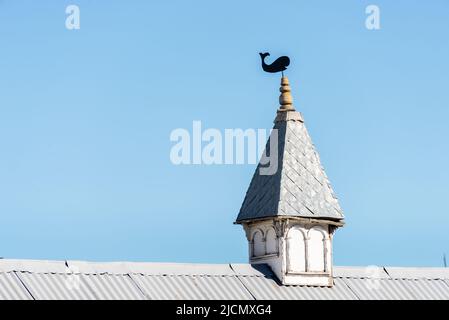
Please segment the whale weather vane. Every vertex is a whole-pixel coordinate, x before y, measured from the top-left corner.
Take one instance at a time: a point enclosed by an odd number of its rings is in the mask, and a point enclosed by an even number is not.
[[[282,77],[284,76],[283,73],[286,70],[290,63],[290,60],[288,56],[282,56],[276,59],[275,61],[268,65],[265,61],[265,58],[271,55],[267,52],[263,53],[259,53],[260,56],[262,61],[262,68],[265,72],[272,73],[282,72]]]

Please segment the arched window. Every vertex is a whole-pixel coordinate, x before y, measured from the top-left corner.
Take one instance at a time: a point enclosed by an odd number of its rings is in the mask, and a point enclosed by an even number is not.
[[[310,228],[308,235],[309,235],[308,248],[308,259],[309,271],[321,272],[325,271],[325,231],[322,227],[317,226]]]
[[[274,254],[278,252],[278,242],[275,231],[273,228],[269,228],[266,234],[266,253],[269,254]]]
[[[257,230],[253,235],[253,256],[260,256],[265,255],[265,247],[263,239],[263,235],[261,231],[259,230]]]
[[[305,272],[305,248],[304,235],[302,231],[299,226],[294,226],[289,230],[287,239],[288,261],[288,268],[290,272]]]

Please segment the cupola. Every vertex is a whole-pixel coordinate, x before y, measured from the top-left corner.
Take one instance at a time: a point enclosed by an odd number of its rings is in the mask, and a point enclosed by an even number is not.
[[[335,230],[344,225],[344,217],[336,196],[333,191],[304,123],[303,117],[294,107],[288,78],[282,76],[279,101],[280,105],[274,123],[274,127],[266,146],[265,152],[254,174],[235,223],[242,225],[245,231],[249,248],[249,260],[251,264],[268,264],[283,285],[332,286],[332,240]],[[277,153],[277,168],[274,172],[265,170],[270,164],[264,161],[268,158],[273,159],[271,152]]]

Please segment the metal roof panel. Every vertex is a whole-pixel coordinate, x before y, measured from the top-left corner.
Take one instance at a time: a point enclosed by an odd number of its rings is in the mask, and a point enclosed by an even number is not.
[[[389,275],[385,271],[384,267],[380,266],[355,267],[354,266],[346,267],[348,266],[334,266],[333,271],[333,277],[341,277],[364,278],[389,278]]]
[[[33,298],[27,290],[20,281],[16,274],[13,272],[0,272],[0,300],[32,300]]]
[[[360,300],[407,300],[414,299],[412,294],[405,284],[397,280],[391,279],[380,279],[370,278],[366,279],[360,278],[341,278]]]
[[[0,299],[27,299],[48,300],[75,299],[73,300],[100,299],[217,299],[242,300],[249,299],[360,299],[366,300],[379,299],[449,299],[449,288],[448,269],[432,268],[352,267],[334,267],[334,286],[330,288],[325,287],[287,286],[281,285],[269,267],[263,264],[256,265],[242,264],[191,264],[118,262],[114,263],[96,263],[76,261],[51,261],[0,260]]]
[[[247,300],[252,298],[251,294],[246,289],[235,276],[209,276],[187,275],[152,275],[132,274],[131,277],[143,291],[148,298],[152,300],[217,300],[221,299],[234,300]]]
[[[391,278],[403,278],[416,279],[420,278],[427,279],[449,279],[449,268],[437,268],[423,267],[419,268],[415,267],[385,267],[385,268]]]
[[[85,281],[78,275],[74,275],[50,273],[41,273],[17,272],[16,273],[26,288],[36,300],[93,300],[98,299],[90,289]]]

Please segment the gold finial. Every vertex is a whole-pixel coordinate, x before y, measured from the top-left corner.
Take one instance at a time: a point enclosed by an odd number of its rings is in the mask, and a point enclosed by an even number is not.
[[[279,97],[279,102],[280,104],[279,111],[295,111],[295,109],[293,106],[293,99],[291,95],[291,90],[289,85],[289,81],[287,77],[283,76],[281,79],[281,85],[280,89],[279,89],[281,93]]]

